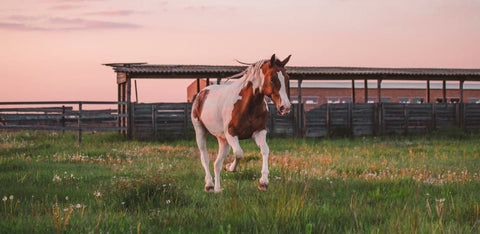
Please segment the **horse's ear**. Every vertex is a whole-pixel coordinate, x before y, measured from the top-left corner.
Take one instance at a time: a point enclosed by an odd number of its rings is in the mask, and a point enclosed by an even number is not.
[[[274,53],[271,57],[270,62],[270,67],[273,67],[275,63],[276,57],[275,59],[275,55]]]
[[[281,62],[283,66],[281,67],[284,67],[288,62],[291,56],[290,54],[287,58],[286,58]]]

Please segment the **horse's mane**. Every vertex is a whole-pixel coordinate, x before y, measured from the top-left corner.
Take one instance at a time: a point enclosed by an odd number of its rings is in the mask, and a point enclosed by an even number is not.
[[[232,76],[227,78],[227,81],[232,78],[234,79],[239,78],[238,82],[241,82],[243,87],[247,86],[248,82],[252,83],[253,92],[255,95],[255,91],[257,87],[261,92],[262,90],[263,82],[264,82],[262,70],[261,68],[264,63],[269,60],[261,60],[257,62],[252,64],[245,70],[244,71]]]

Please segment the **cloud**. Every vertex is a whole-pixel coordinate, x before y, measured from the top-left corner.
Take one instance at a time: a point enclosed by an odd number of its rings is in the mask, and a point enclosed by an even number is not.
[[[129,23],[121,22],[106,21],[94,20],[78,18],[62,18],[64,17],[49,18],[38,20],[30,20],[29,22],[30,17],[13,16],[9,19],[18,19],[14,22],[0,22],[0,30],[28,31],[70,31],[93,30],[100,30],[123,29],[134,29],[141,28],[141,25]]]
[[[101,11],[85,13],[85,15],[96,16],[126,16],[131,15],[137,13],[136,11],[128,10],[113,10],[109,11]]]
[[[59,5],[51,7],[48,9],[55,10],[72,10],[76,9],[85,8],[85,6],[83,5],[66,4],[61,4],[63,5]]]
[[[45,29],[37,27],[33,27],[23,23],[16,23],[0,22],[0,30],[4,30],[23,31],[40,31],[45,30]]]
[[[57,26],[59,30],[79,30],[102,29],[130,29],[139,28],[142,26],[138,25],[129,23],[121,23],[117,22],[105,21],[90,20],[78,18],[73,19],[65,18],[57,17],[59,18],[50,18],[49,22]]]

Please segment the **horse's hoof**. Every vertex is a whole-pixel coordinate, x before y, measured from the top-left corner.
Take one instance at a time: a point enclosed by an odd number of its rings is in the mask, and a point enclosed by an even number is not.
[[[225,165],[224,170],[228,172],[236,172],[237,170],[235,168],[233,169],[230,168],[233,167],[233,163],[229,163]]]
[[[214,192],[214,186],[206,186],[205,188],[205,192],[212,193],[210,192]]]
[[[267,191],[268,189],[268,184],[260,183],[259,182],[258,189],[262,191]]]

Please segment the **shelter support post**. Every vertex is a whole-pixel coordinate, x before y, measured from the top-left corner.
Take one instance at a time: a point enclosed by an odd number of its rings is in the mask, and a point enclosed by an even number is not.
[[[117,96],[118,96],[117,98],[118,102],[122,102],[121,97],[122,84],[117,84],[118,87],[117,92]],[[117,113],[118,115],[123,114],[121,108],[122,108],[121,104],[118,104],[117,109]],[[117,125],[118,127],[122,127],[121,122],[122,121],[122,117],[117,117]],[[119,129],[119,133],[122,133],[121,129],[120,131]]]
[[[367,103],[368,103],[368,81],[366,78],[364,81],[364,98],[365,98],[364,102]]]
[[[303,136],[303,112],[304,112],[302,96],[302,90],[301,85],[303,80],[302,79],[298,79],[298,99],[297,118],[297,136]]]
[[[382,80],[380,79],[378,79],[377,82],[377,99],[378,101],[376,102],[380,103],[382,102],[381,99],[381,84]]]
[[[443,80],[442,87],[443,98],[442,102],[445,103],[447,103],[446,88],[446,80]]]
[[[426,103],[430,103],[431,100],[430,99],[431,94],[430,96],[431,91],[430,84],[430,80],[427,80],[426,83],[426,88],[427,86],[426,91]]]
[[[126,87],[126,97],[127,107],[126,105],[127,111],[127,134],[128,139],[132,139],[133,133],[133,118],[132,120],[133,114],[133,110],[131,102],[131,79],[129,78],[127,78]]]
[[[355,81],[356,80],[352,79],[352,86],[351,91],[352,103],[353,103],[357,102],[354,100],[356,100],[355,89]]]
[[[200,91],[200,78],[197,78],[196,81],[197,91],[197,95]]]
[[[464,102],[464,81],[462,78],[459,82],[460,94],[460,98],[459,102],[463,104]]]

